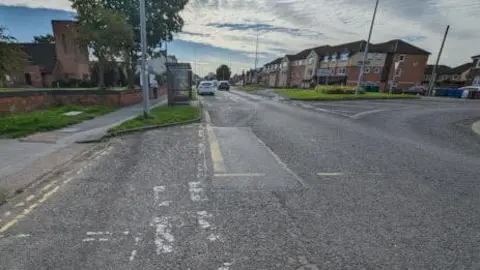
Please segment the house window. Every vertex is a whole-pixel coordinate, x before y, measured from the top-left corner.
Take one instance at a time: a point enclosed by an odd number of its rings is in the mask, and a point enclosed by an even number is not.
[[[285,67],[283,68],[287,67],[287,62],[283,62],[285,63],[282,63],[282,67]]]
[[[480,59],[477,59],[476,68],[480,68]]]
[[[344,53],[340,55],[340,61],[348,61],[348,58],[349,54],[348,53]]]
[[[399,61],[404,61],[406,57],[405,55],[399,55]]]
[[[373,60],[373,56],[374,58],[373,53],[368,53],[367,56],[367,60]]]
[[[32,84],[32,80],[31,75],[30,73],[26,73],[24,74],[25,82],[26,84],[31,86]]]
[[[383,59],[383,55],[381,53],[377,53],[375,57],[376,60],[382,60]]]
[[[370,67],[364,67],[364,72],[365,74],[369,74],[371,70],[370,71]]]
[[[314,63],[314,57],[312,57],[308,59],[308,64],[311,65]]]
[[[453,75],[452,79],[453,77],[453,80],[459,80],[459,76],[457,75]]]
[[[65,34],[62,34],[62,42],[64,53],[66,54],[68,53],[67,48],[66,38]]]
[[[340,75],[345,75],[346,73],[346,68],[339,68],[337,74]]]
[[[378,67],[374,67],[373,72],[378,74],[379,72],[380,74],[380,68]]]
[[[328,62],[329,61],[329,57],[327,54],[325,57],[324,55],[323,62]]]
[[[336,55],[332,55],[331,58],[331,62],[335,63],[336,61]]]
[[[448,80],[448,75],[442,75],[441,78],[441,80],[445,81],[443,80]]]

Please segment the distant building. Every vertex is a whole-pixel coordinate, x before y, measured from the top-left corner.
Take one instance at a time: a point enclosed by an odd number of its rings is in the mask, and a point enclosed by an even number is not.
[[[53,81],[61,79],[90,79],[90,70],[88,52],[87,48],[79,46],[75,41],[76,37],[76,22],[67,20],[53,20],[52,25],[53,33],[55,40],[55,44],[18,43],[28,56],[29,63],[22,72],[9,76],[10,80],[6,83],[12,87],[51,87]]]
[[[476,55],[471,57],[473,61],[467,84],[470,85],[480,86],[480,55]]]

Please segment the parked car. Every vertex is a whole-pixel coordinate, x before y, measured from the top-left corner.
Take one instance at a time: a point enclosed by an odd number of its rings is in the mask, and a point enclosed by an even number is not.
[[[402,93],[407,94],[416,94],[425,95],[427,91],[427,88],[425,86],[417,85],[419,86],[414,86],[403,90]]]
[[[471,92],[476,92],[480,91],[480,86],[468,86],[464,87],[458,89],[460,90],[467,90]]]
[[[197,93],[200,95],[207,93],[208,94],[214,95],[215,93],[216,87],[213,81],[201,81],[197,89]]]
[[[218,86],[218,90],[224,90],[229,91],[230,89],[230,83],[229,85],[228,81],[220,81]]]

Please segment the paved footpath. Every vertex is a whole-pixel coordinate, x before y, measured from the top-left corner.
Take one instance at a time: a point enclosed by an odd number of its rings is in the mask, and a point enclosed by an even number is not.
[[[30,185],[33,181],[57,167],[87,151],[91,147],[88,145],[83,145],[75,144],[75,142],[100,138],[112,127],[131,118],[141,114],[143,110],[142,104],[138,104],[128,107],[122,108],[111,113],[97,117],[63,129],[49,132],[37,133],[25,138],[19,140],[9,139],[0,139],[0,192],[9,194]],[[166,103],[166,99],[162,98],[157,100],[152,100],[150,104],[152,108]]]

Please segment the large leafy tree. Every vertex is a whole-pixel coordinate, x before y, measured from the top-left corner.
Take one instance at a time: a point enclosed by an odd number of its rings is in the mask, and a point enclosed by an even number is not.
[[[229,80],[231,75],[231,71],[229,67],[227,65],[223,64],[219,66],[216,71],[216,78],[219,80]]]
[[[106,65],[111,61],[115,61],[119,58],[128,58],[129,51],[133,47],[134,35],[132,26],[128,24],[123,15],[123,14],[104,8],[97,0],[74,0],[72,5],[77,11],[77,17],[79,24],[79,30],[78,41],[82,44],[92,49],[93,54],[98,60],[98,85],[101,89],[105,87],[104,73]]]
[[[180,32],[184,24],[184,22],[179,13],[183,10],[189,0],[146,0],[146,21],[147,43],[147,51],[150,56],[153,53],[154,49],[162,45],[163,42],[171,41],[173,37],[173,33]],[[132,25],[134,29],[134,45],[129,51],[128,59],[129,65],[128,69],[129,77],[129,86],[133,88],[134,76],[136,62],[140,55],[141,48],[140,27],[139,0],[97,0],[107,8],[123,14],[128,23]]]
[[[34,36],[33,42],[36,43],[55,43],[54,35],[53,37],[51,34],[48,34],[44,35]]]
[[[0,86],[4,86],[6,78],[11,75],[22,71],[24,67],[28,62],[28,56],[16,42],[15,38],[7,33],[6,28],[0,25]]]

